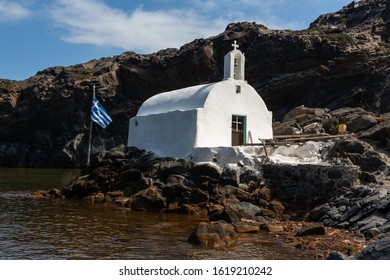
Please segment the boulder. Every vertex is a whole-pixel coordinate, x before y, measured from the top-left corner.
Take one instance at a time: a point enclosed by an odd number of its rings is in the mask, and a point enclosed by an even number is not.
[[[194,164],[190,161],[186,159],[174,159],[168,158],[162,161],[161,161],[158,167],[157,175],[159,176],[166,177],[170,175],[171,174],[184,174],[188,172],[193,165]]]
[[[375,151],[372,146],[365,142],[355,139],[346,139],[338,141],[330,148],[329,153],[329,157],[340,158],[345,158],[350,160],[354,164],[360,167],[362,171],[367,172],[372,172],[377,170],[387,165],[386,159],[385,155],[383,155]]]
[[[390,260],[390,236],[370,244],[361,252],[359,254],[355,255],[353,259],[358,260]]]
[[[377,125],[377,118],[374,116],[367,114],[366,115],[362,115],[354,116],[340,120],[341,123],[345,123],[347,127],[347,130],[353,133],[359,132],[360,131],[364,131]]]
[[[290,121],[274,123],[273,126],[273,133],[275,136],[282,135],[296,135],[301,134],[303,133],[303,129],[301,127],[296,121],[292,120]]]
[[[82,198],[93,193],[100,191],[100,188],[96,181],[94,181],[91,175],[91,174],[87,175],[81,176],[71,182],[66,186],[62,189],[62,195],[63,195],[67,198]]]
[[[240,183],[240,166],[239,168],[238,164],[226,164],[224,168],[220,177],[219,182],[224,185],[230,185],[236,187],[238,187]]]
[[[208,248],[219,249],[226,249],[235,245],[236,245],[238,238],[234,226],[224,221],[216,221],[208,223],[204,222],[199,223],[188,238],[188,242]]]
[[[372,148],[368,143],[355,139],[345,139],[335,142],[335,143],[331,148],[330,152],[335,153],[338,155],[345,156],[349,154],[363,154],[364,152],[368,150],[372,150]]]
[[[267,223],[262,225],[262,229],[268,232],[275,233],[279,233],[284,231],[285,229],[283,225],[270,223]]]
[[[303,115],[308,116],[322,117],[326,115],[327,111],[325,109],[319,108],[310,108],[303,106],[305,105],[302,105],[298,106],[289,111],[283,118],[283,122],[293,119],[295,119],[299,116]]]
[[[386,139],[390,139],[390,120],[386,120],[371,128],[364,131],[359,132],[358,138],[361,139],[369,139],[378,141],[382,141]]]
[[[181,184],[172,184],[170,185],[164,185],[160,187],[162,191],[163,196],[168,198],[166,199],[170,200],[174,200],[179,199],[182,201],[190,201],[190,198],[192,193],[192,189]]]
[[[233,199],[235,198],[241,201],[249,201],[250,199],[250,194],[247,192],[237,187],[226,185],[227,186],[216,185],[210,193],[213,200],[219,200],[225,198],[229,198]]]
[[[270,210],[277,214],[276,215],[277,217],[281,217],[283,214],[285,209],[284,205],[280,202],[275,200],[273,200],[269,203],[268,208]]]
[[[246,219],[242,219],[239,221],[233,222],[232,224],[234,227],[236,232],[239,233],[255,233],[259,231],[260,229],[261,223],[258,221]]]
[[[133,182],[129,182],[124,188],[124,192],[125,196],[131,196],[143,190],[153,186],[153,184],[152,179],[143,177],[138,180],[139,181]]]
[[[154,188],[148,188],[138,193],[131,197],[131,203],[130,205],[132,209],[142,211],[159,212],[164,211],[167,205],[166,198],[162,196],[161,192],[158,189]]]
[[[247,219],[254,220],[256,215],[257,216],[261,214],[261,210],[259,207],[252,204],[248,202],[238,202],[240,203],[235,203],[227,205],[222,211],[211,214],[209,218],[211,222],[212,221],[223,220],[229,223],[238,222],[242,220],[243,219]]]
[[[118,178],[117,182],[115,183],[115,187],[119,188],[123,188],[129,184],[137,182],[142,179],[143,175],[143,173],[139,170],[131,168],[129,168],[121,173]]]
[[[200,182],[206,181],[209,179],[215,180],[219,180],[220,177],[222,173],[222,169],[217,165],[211,162],[205,162],[203,163],[199,163],[194,166],[190,169],[190,173],[195,182],[202,183]]]
[[[354,133],[365,130],[369,129],[377,124],[377,119],[376,115],[366,111],[359,107],[353,108],[346,107],[340,108],[335,110],[331,112],[332,115],[338,118],[339,123],[346,124],[347,131]]]
[[[177,174],[170,174],[167,176],[166,183],[168,185],[173,185],[178,184],[182,185],[186,183],[187,179],[186,180],[185,176]]]
[[[128,206],[128,205],[130,201],[130,197],[115,197],[114,199],[113,197],[113,202],[119,206],[125,207],[123,206]]]
[[[194,204],[190,204],[184,203],[179,208],[179,212],[183,214],[190,215],[198,215],[200,210],[198,206],[199,205]]]
[[[331,251],[326,259],[329,260],[348,260],[348,257],[346,256],[342,253],[337,251],[333,251],[332,253]]]
[[[192,203],[196,203],[207,202],[209,200],[210,196],[208,193],[196,188],[194,189],[193,189],[191,193],[190,200]]]
[[[240,178],[239,179],[240,183],[245,184],[251,188],[255,189],[255,188],[259,187],[261,180],[261,176],[259,171],[254,169],[253,167],[245,166],[244,166],[240,174]]]
[[[105,194],[101,192],[98,192],[87,196],[82,199],[85,201],[89,201],[93,203],[105,203],[106,201]]]
[[[30,197],[33,198],[39,199],[40,198],[62,198],[62,195],[60,190],[58,189],[51,189],[49,190],[41,190],[35,191],[31,193],[30,192]]]
[[[304,236],[313,235],[325,235],[325,228],[323,224],[321,223],[315,223],[315,224],[303,227],[297,231],[296,236],[300,237]]]

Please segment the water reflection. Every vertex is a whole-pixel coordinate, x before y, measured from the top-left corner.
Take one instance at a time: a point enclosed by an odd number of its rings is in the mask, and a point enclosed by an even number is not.
[[[35,190],[37,186],[24,183],[21,185],[8,183],[0,185],[0,259],[284,259],[313,258],[309,256],[303,256],[293,249],[289,248],[283,248],[282,244],[264,235],[241,235],[239,245],[227,251],[207,250],[191,244],[186,241],[194,226],[208,218],[204,217],[172,214],[138,212],[127,209],[75,200],[31,199],[26,190]],[[1,171],[0,176],[3,183],[5,176],[8,180],[14,177]],[[55,177],[62,180],[61,174]],[[37,178],[43,178],[40,174]]]

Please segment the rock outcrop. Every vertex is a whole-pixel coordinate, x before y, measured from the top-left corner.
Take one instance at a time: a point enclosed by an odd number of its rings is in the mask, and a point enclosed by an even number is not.
[[[229,24],[224,32],[213,37],[195,40],[177,49],[167,49],[148,55],[140,55],[130,52],[109,58],[105,58],[67,67],[56,66],[38,72],[35,76],[23,81],[0,80],[0,166],[52,167],[68,167],[81,166],[86,158],[91,93],[93,84],[97,85],[97,96],[113,118],[113,123],[106,129],[94,134],[93,141],[93,153],[126,143],[128,120],[135,115],[143,101],[159,92],[221,80],[223,73],[223,57],[231,48],[231,41],[236,39],[246,57],[246,78],[262,97],[273,114],[276,121],[280,121],[286,113],[295,107],[303,104],[307,107],[326,108],[333,111],[342,107],[360,108],[373,113],[384,113],[389,111],[389,37],[389,0],[364,0],[351,4],[336,13],[320,16],[308,29],[299,31],[271,30],[262,25],[246,22]],[[351,130],[363,124],[367,128],[375,124],[378,119],[372,115],[356,119],[346,119]],[[301,125],[295,128],[313,132],[334,130],[336,122],[331,117],[320,127],[314,125],[307,127]],[[361,137],[380,137],[390,129],[384,122],[382,127]],[[317,112],[324,117],[327,112]]]

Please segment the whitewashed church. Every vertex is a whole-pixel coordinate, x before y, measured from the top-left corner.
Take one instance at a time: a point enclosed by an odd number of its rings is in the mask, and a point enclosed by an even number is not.
[[[238,146],[244,144],[260,143],[259,139],[269,139],[273,138],[272,123],[272,112],[268,111],[264,102],[257,92],[244,80],[245,64],[245,58],[241,51],[237,49],[238,45],[234,42],[234,49],[225,56],[224,63],[224,79],[219,82],[194,86],[158,94],[146,100],[140,108],[136,116],[130,119],[128,141],[128,145],[154,152],[160,156],[184,157],[190,154],[195,147],[215,147]]]

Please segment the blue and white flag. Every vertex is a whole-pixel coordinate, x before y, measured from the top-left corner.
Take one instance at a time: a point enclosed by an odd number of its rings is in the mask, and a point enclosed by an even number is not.
[[[95,122],[101,126],[101,127],[106,128],[112,121],[111,117],[108,114],[101,104],[99,102],[96,97],[95,97],[92,102],[91,115],[91,120]]]

